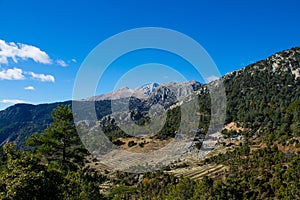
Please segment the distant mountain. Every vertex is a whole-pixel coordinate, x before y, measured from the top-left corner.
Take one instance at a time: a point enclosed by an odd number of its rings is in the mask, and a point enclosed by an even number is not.
[[[226,74],[222,78],[203,85],[194,81],[184,83],[148,84],[136,89],[124,88],[112,93],[82,100],[40,105],[18,104],[0,112],[0,141],[2,146],[5,142],[15,141],[19,148],[23,148],[25,139],[37,130],[40,134],[51,122],[51,112],[58,104],[77,105],[79,109],[77,115],[83,112],[83,119],[89,118],[91,113],[96,111],[99,123],[87,120],[81,121],[81,130],[88,134],[83,135],[82,140],[93,156],[81,165],[82,149],[64,161],[63,152],[69,152],[77,148],[78,141],[68,136],[66,146],[73,145],[65,151],[40,147],[44,156],[36,156],[35,152],[14,151],[13,145],[7,145],[1,156],[1,192],[4,198],[13,197],[13,191],[27,199],[35,193],[35,189],[46,188],[42,193],[55,185],[54,190],[63,192],[75,185],[81,198],[88,198],[80,191],[88,186],[87,193],[91,192],[94,198],[93,191],[101,191],[99,198],[111,198],[115,197],[137,199],[143,197],[167,199],[202,199],[206,198],[233,199],[299,199],[300,177],[300,75],[300,47],[280,52],[237,71]],[[208,128],[211,121],[219,116],[212,108],[211,102],[219,103],[223,96],[212,95],[215,88],[220,85],[222,79],[225,89],[227,102],[225,126],[218,124],[211,129]],[[162,116],[160,112],[154,109],[154,115],[148,110],[151,106],[158,103],[167,109],[166,120],[156,120],[151,116]],[[163,125],[161,130],[151,131],[150,127],[136,126],[127,130],[121,129],[120,124],[133,121],[137,125],[147,125],[153,122],[156,127]],[[195,113],[200,121],[182,117],[184,113]],[[48,138],[49,134],[44,139],[47,144],[61,142],[58,138]],[[111,142],[104,141],[97,128],[101,128]],[[199,100],[199,109],[191,103],[193,98]],[[116,105],[119,112],[111,113],[112,105]],[[158,169],[162,171],[155,172],[139,173]],[[64,186],[72,180],[70,187]],[[45,180],[51,183],[45,185]],[[211,101],[213,97],[216,101]],[[145,132],[140,131],[145,128]],[[16,188],[20,190],[10,190]]]
[[[112,101],[122,106],[122,102],[128,103],[129,99],[129,110],[137,110],[141,111],[148,110],[151,105],[158,103],[166,107],[175,103],[179,100],[179,97],[188,93],[192,92],[200,87],[201,84],[195,81],[183,83],[171,83],[163,84],[151,83],[135,89],[123,88],[111,93],[101,95],[74,102],[83,110],[83,113],[90,113],[94,110],[88,111],[91,107],[90,104],[95,104],[96,111],[98,119],[99,119],[111,113],[111,107]],[[68,105],[72,106],[72,101],[68,101],[64,102],[60,102],[49,104],[32,105],[30,104],[16,104],[0,112],[0,146],[8,142],[15,141],[19,147],[24,147],[25,139],[33,133],[42,131],[52,122],[51,115],[52,110],[60,104]]]
[[[159,85],[158,83],[148,83],[150,84],[145,84],[141,86],[142,90],[143,90],[144,94],[150,96],[151,94]]]
[[[112,92],[100,95],[87,98],[88,99],[83,99],[83,101],[93,101],[112,100],[121,99],[125,98],[134,97],[140,99],[145,99],[149,97],[155,89],[155,88],[159,86],[159,84],[157,83],[149,83],[151,84],[146,84],[138,88],[132,89],[127,87],[121,88]]]
[[[151,83],[140,86],[142,87],[131,89],[133,88],[124,87],[109,93],[84,99],[81,101],[91,101],[112,100],[122,99],[126,98],[133,97],[143,100],[148,99],[155,91],[157,96],[163,89],[164,91],[163,97],[169,94],[165,89],[168,88],[168,90],[172,90],[176,96],[183,96],[190,92],[198,89],[201,85],[201,84],[195,81],[189,81],[191,82],[179,83],[176,82],[160,84],[156,83]]]
[[[229,73],[222,77],[226,91],[227,103],[227,108],[226,123],[234,122],[240,122],[244,126],[249,127],[253,130],[258,130],[261,134],[273,132],[280,130],[285,130],[288,136],[284,137],[294,137],[300,127],[299,111],[300,99],[300,47],[298,47],[274,54],[266,59],[247,66],[245,68]],[[129,101],[129,110],[134,110],[136,115],[147,110],[153,105],[158,103],[166,108],[171,106],[176,107],[181,98],[195,91],[199,95],[200,103],[200,112],[209,115],[210,111],[210,102],[208,85],[213,85],[214,81],[205,86],[195,81],[181,83],[167,83],[163,84],[151,83],[135,89],[123,88],[110,93],[97,96],[78,101],[77,102],[85,113],[93,112],[87,110],[89,103],[95,104],[98,120],[111,113],[111,103],[119,103],[120,107]],[[35,105],[25,104],[18,104],[10,107],[0,112],[0,144],[2,145],[9,141],[16,141],[19,147],[23,147],[25,139],[34,132],[40,132],[48,126],[51,121],[51,112],[59,104],[67,104],[71,105],[71,101],[48,104]],[[201,122],[199,126],[207,127],[208,121]],[[277,138],[283,138],[281,133]]]
[[[46,104],[35,105],[27,104],[17,104],[10,107],[0,112],[0,144],[2,145],[9,141],[15,141],[22,146],[24,145],[24,141],[27,136],[35,132],[39,132],[43,130],[52,122],[51,117],[51,111],[55,108],[60,104],[65,104],[63,105],[71,104],[71,101],[67,101],[65,102]]]
[[[202,86],[199,82],[195,81],[190,81],[188,82],[183,82],[181,83],[173,82],[162,84],[158,86],[152,91],[150,96],[145,100],[145,107],[149,107],[155,104],[159,104],[165,107],[166,108],[181,100],[191,93],[197,90]]]

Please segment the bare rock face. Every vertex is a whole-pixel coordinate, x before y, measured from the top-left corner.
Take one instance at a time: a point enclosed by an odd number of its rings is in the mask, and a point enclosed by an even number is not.
[[[160,85],[155,89],[146,101],[146,105],[150,106],[155,104],[159,104],[165,107],[168,107],[177,102],[181,101],[188,96],[188,95],[197,90],[201,87],[201,83],[194,81],[189,81],[191,82],[187,82],[179,83],[173,82]]]
[[[209,95],[212,88],[217,87],[220,80],[222,80],[226,89],[226,98],[234,102],[231,106],[231,113],[238,113],[238,108],[234,106],[244,95],[251,94],[257,90],[263,95],[268,92],[270,85],[276,87],[278,92],[271,95],[278,95],[282,90],[294,91],[297,95],[300,78],[300,47],[290,49],[280,52],[273,55],[264,60],[262,60],[247,66],[242,69],[226,74],[222,78],[203,85],[195,81],[180,83],[166,83],[162,84],[152,83],[144,85],[138,88],[132,89],[125,87],[110,93],[100,95],[81,100],[75,101],[58,102],[49,104],[32,105],[28,104],[20,104],[14,105],[0,112],[0,146],[7,142],[16,142],[19,148],[24,147],[25,139],[35,132],[40,132],[51,123],[51,111],[60,104],[71,105],[75,102],[79,104],[80,109],[84,111],[84,115],[83,119],[91,113],[96,111],[98,119],[112,114],[112,106],[115,102],[121,108],[127,109],[123,114],[136,119],[148,112],[152,106],[157,104],[169,109],[179,106],[190,96],[196,95],[200,96]],[[284,80],[287,85],[283,85],[282,80]],[[233,85],[236,89],[232,91]]]
[[[146,102],[146,105],[150,106],[154,104],[159,104],[165,107],[167,107],[187,96],[189,94],[197,90],[201,87],[201,83],[194,81],[185,82],[181,83],[174,82],[161,84],[156,83],[152,83],[141,86],[143,87],[133,89],[126,87],[117,90],[113,92],[92,97],[82,100],[83,101],[95,101],[112,100],[116,100],[130,98],[136,98]]]
[[[300,76],[300,47],[297,47],[280,52],[279,52],[271,56],[264,60],[259,61],[253,64],[251,64],[240,70],[235,71],[227,74],[224,77],[225,80],[228,80],[234,77],[245,73],[249,73],[252,75],[256,72],[262,71],[269,72],[270,74],[274,73],[284,75],[282,74],[291,73],[294,77],[296,81]]]

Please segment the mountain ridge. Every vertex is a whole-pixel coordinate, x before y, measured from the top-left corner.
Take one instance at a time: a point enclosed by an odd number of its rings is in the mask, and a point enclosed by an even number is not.
[[[261,95],[268,92],[270,86],[279,92],[271,95],[281,95],[281,91],[288,91],[296,93],[287,103],[281,103],[287,106],[292,101],[297,100],[297,95],[299,91],[300,51],[300,47],[296,47],[276,53],[263,60],[256,62],[236,71],[228,73],[222,77],[224,83],[226,87],[226,95],[229,100],[228,105],[230,109],[231,116],[227,119],[227,123],[237,120],[239,115],[241,115],[240,110],[249,110],[245,104],[255,100],[250,95]],[[4,142],[13,141],[24,144],[25,139],[34,132],[41,132],[51,121],[51,111],[59,104],[64,104],[71,105],[71,101],[66,101],[49,104],[30,105],[32,104],[16,104],[0,112],[0,142],[3,146]],[[191,92],[196,91],[198,95],[208,95],[207,84],[203,85],[196,81],[192,81],[184,83],[169,83],[157,85],[152,83],[145,86],[145,88],[138,91],[145,91],[149,98],[143,99],[135,98],[132,102],[132,109],[137,109],[146,110],[154,104],[158,103],[166,107],[170,107],[178,102],[178,96],[184,96]],[[98,119],[111,113],[110,108],[113,93],[108,93],[110,94],[101,100],[96,100],[96,107]],[[127,92],[123,97],[128,98]],[[243,103],[239,102],[246,98]],[[126,91],[131,89],[124,89]],[[86,100],[84,102],[90,102]],[[84,110],[84,104],[82,106]],[[234,105],[240,105],[239,107]]]
[[[41,132],[52,122],[51,115],[52,110],[60,104],[68,105],[72,106],[72,102],[79,106],[85,113],[91,113],[95,111],[90,109],[96,108],[97,117],[99,119],[111,113],[111,106],[112,102],[117,102],[121,105],[129,100],[129,110],[147,110],[154,104],[159,103],[166,107],[175,103],[178,99],[176,95],[182,95],[181,90],[176,91],[178,87],[182,87],[183,93],[189,93],[200,86],[200,83],[193,81],[189,82],[179,83],[172,82],[174,83],[161,84],[159,85],[155,83],[148,84],[143,87],[134,89],[124,88],[117,91],[117,95],[115,92],[88,98],[83,100],[59,102],[34,105],[22,103],[11,106],[0,112],[0,145],[4,145],[5,143],[14,141],[17,142],[18,146],[24,147],[26,138],[35,132]],[[145,98],[136,98],[141,96],[141,92],[145,92],[149,99]],[[135,89],[139,95],[132,95]],[[125,92],[122,94],[119,92]],[[93,103],[92,107],[90,103]]]
[[[223,76],[223,79],[229,78],[233,75],[235,75],[252,69],[265,70],[270,70],[273,72],[277,72],[288,71],[295,75],[295,79],[297,79],[300,75],[300,45],[299,47],[295,47],[285,50],[278,52],[267,57],[266,59],[255,62],[235,71],[227,73]]]

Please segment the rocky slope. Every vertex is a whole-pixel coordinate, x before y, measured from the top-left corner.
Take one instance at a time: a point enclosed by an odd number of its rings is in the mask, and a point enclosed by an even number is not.
[[[298,47],[277,53],[263,60],[250,65],[242,69],[227,74],[222,78],[226,89],[227,103],[227,114],[226,123],[234,121],[239,121],[250,124],[254,123],[257,127],[268,124],[274,127],[282,123],[277,119],[284,116],[276,116],[276,119],[268,108],[272,108],[274,112],[280,108],[284,109],[290,107],[291,103],[299,101],[300,91],[300,79],[299,75],[300,69],[300,47]],[[171,106],[176,107],[176,102],[180,102],[181,98],[195,91],[200,97],[201,112],[209,113],[209,92],[208,88],[216,82],[203,85],[195,81],[183,83],[168,83],[159,85],[155,83],[145,85],[140,88],[132,89],[124,88],[111,93],[89,98],[78,102],[84,111],[87,104],[96,99],[96,110],[99,119],[111,113],[111,101],[129,101],[129,110],[145,111],[155,104],[160,104],[166,108]],[[51,121],[51,111],[59,104],[67,104],[71,105],[71,101],[60,103],[46,104],[38,105],[20,104],[12,106],[0,112],[0,145],[8,141],[16,141],[20,146],[24,145],[24,139],[33,133],[42,131]],[[267,123],[270,118],[273,123]],[[298,128],[291,127],[293,130]]]
[[[92,112],[92,111],[87,110],[91,108],[90,104],[93,104],[92,108],[94,108],[94,103],[96,109],[98,120],[111,113],[111,105],[116,104],[120,107],[124,107],[123,105],[130,110],[136,110],[143,111],[149,109],[150,106],[158,103],[166,107],[175,103],[179,100],[180,97],[192,92],[200,87],[200,83],[193,81],[190,82],[182,83],[170,83],[158,85],[157,83],[151,83],[135,89],[123,88],[111,93],[101,95],[74,102],[82,109],[83,113],[87,113],[84,117],[89,117],[88,113]],[[25,143],[25,139],[34,132],[40,132],[46,128],[51,122],[51,111],[60,104],[66,104],[71,106],[72,101],[67,101],[65,102],[60,102],[49,104],[32,105],[30,104],[17,104],[6,109],[0,112],[0,144],[2,145],[8,142],[15,141],[19,147],[23,147]]]

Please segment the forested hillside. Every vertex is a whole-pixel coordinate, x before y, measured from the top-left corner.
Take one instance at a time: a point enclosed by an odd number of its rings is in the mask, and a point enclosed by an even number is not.
[[[0,143],[4,144],[6,140],[11,141],[16,141],[20,147],[24,147],[25,143],[25,138],[26,138],[35,132],[40,132],[46,128],[51,122],[51,111],[55,108],[60,104],[69,104],[72,102],[65,102],[63,103],[44,104],[38,105],[22,104],[18,104],[10,107],[5,110],[0,112]]]
[[[10,119],[18,122],[15,127],[12,123],[11,130],[19,130],[23,123],[34,120],[45,124],[37,129],[38,133],[32,135],[24,133],[28,138],[26,144],[29,150],[17,149],[13,143],[5,144],[1,151],[0,199],[196,199],[300,199],[300,76],[300,48],[294,48],[276,54],[266,59],[248,66],[243,69],[227,74],[223,78],[227,99],[226,124],[237,124],[235,128],[223,128],[222,133],[223,139],[207,157],[190,160],[176,160],[170,165],[159,171],[139,174],[120,172],[113,172],[101,165],[101,161],[89,154],[82,144],[76,132],[70,107],[66,105],[58,106],[54,104],[46,109],[33,110],[39,106],[23,105],[16,105],[0,113],[2,126]],[[99,106],[98,117],[101,121],[103,130],[112,141],[122,144],[121,139],[128,137],[117,126],[107,110],[100,110],[101,106],[107,107],[111,104],[106,102]],[[201,132],[206,132],[210,121],[210,99],[208,85],[201,85],[196,92],[198,94],[201,119],[198,127]],[[180,108],[173,103],[172,109],[168,110],[167,122],[161,131],[155,136],[157,140],[163,141],[173,138],[180,119]],[[130,115],[139,125],[144,125],[148,122],[146,105],[139,107],[141,102],[134,99],[136,107],[131,111]],[[47,113],[55,107],[51,118],[46,123]],[[127,144],[127,149],[132,148],[136,145],[134,141]],[[185,169],[187,173],[175,173],[177,169]],[[141,149],[148,144],[139,144]],[[199,169],[193,171],[189,173],[189,169]]]
[[[170,83],[158,85],[156,83],[154,86],[150,84],[142,87],[143,88],[129,89],[125,90],[121,89],[111,93],[77,101],[70,101],[47,104],[34,105],[28,104],[18,104],[10,107],[0,112],[0,144],[2,145],[8,142],[16,142],[18,148],[22,148],[25,147],[25,139],[35,132],[40,132],[48,126],[51,122],[51,111],[60,104],[72,106],[72,102],[84,116],[77,116],[87,120],[88,120],[91,113],[96,112],[98,120],[112,113],[111,108],[111,104],[117,104],[121,107],[130,107],[127,109],[137,112],[136,118],[137,116],[147,110],[154,104],[158,103],[167,108],[178,101],[178,97],[190,93],[199,88],[201,84],[195,81],[189,81],[191,82],[177,83]],[[145,92],[148,97],[146,100],[144,96],[140,99],[134,96],[129,97],[133,92],[137,92],[139,97],[143,95],[139,93]]]

